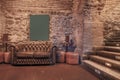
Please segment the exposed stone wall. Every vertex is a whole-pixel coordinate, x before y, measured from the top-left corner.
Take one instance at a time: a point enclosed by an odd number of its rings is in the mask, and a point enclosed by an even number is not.
[[[9,38],[11,42],[16,42],[29,41],[29,27],[30,15],[35,15],[46,14],[50,16],[50,32],[51,30],[50,37],[50,41],[51,41],[56,45],[59,47],[63,46],[63,44],[65,41],[65,35],[67,32],[70,36],[70,39],[74,39],[72,40],[74,41],[76,46],[77,46],[77,50],[75,51],[80,51],[82,47],[82,24],[80,20],[81,16],[79,14],[78,16],[79,8],[80,6],[79,1],[81,0],[58,0],[60,1],[56,0],[47,1],[49,0],[39,1],[35,1],[25,0],[27,1],[19,0],[13,0],[15,1],[9,0],[3,1],[4,5],[5,4],[2,8],[3,12],[5,15],[6,23],[5,28],[5,32],[10,34]],[[77,6],[76,4],[77,2]],[[74,11],[74,15],[73,13]],[[78,12],[75,12],[76,11]]]
[[[50,16],[50,29],[51,27],[50,41],[54,42],[54,44],[60,47],[61,46],[63,46],[59,44],[64,43],[65,39],[65,36],[66,32],[69,33],[70,37],[71,40],[72,38],[77,46],[77,50],[76,51],[82,52],[82,48],[84,53],[85,52],[91,50],[93,46],[100,46],[104,44],[103,42],[104,38],[102,38],[111,35],[113,30],[117,29],[118,30],[120,29],[119,25],[120,21],[120,1],[118,0],[58,0],[50,0],[52,1],[44,0],[45,1],[37,0],[39,1],[33,0],[4,0],[3,1],[2,13],[0,13],[1,14],[3,13],[5,17],[5,20],[3,17],[3,21],[5,22],[0,22],[0,25],[4,26],[5,30],[4,29],[4,33],[8,33],[10,34],[9,38],[11,42],[29,41],[29,19],[30,15],[41,14],[46,14]],[[4,23],[5,25],[2,24]]]
[[[4,15],[2,11],[2,4],[0,4],[0,42],[1,40],[3,32],[4,34],[5,26],[5,19]]]
[[[75,37],[75,42],[77,46],[77,49],[76,47],[75,52],[81,53],[80,54],[80,56],[83,52],[83,27],[84,27],[83,23],[83,19],[84,19],[82,14],[82,10],[84,5],[84,0],[73,0],[73,9],[72,7],[73,15],[74,15],[73,18],[73,25],[76,26],[76,27],[73,32],[73,33]]]
[[[33,1],[29,0],[25,1],[13,0],[15,1],[9,0],[5,0],[7,1],[3,1],[3,5],[2,9],[4,14],[5,14],[6,21],[5,30],[6,28],[5,32],[10,34],[9,38],[11,42],[27,41],[28,40],[29,42],[29,21],[30,15],[36,15],[45,14],[49,15],[52,20],[52,15],[60,15],[58,16],[64,15],[64,16],[69,13],[71,13],[72,7],[72,1],[70,0],[60,0],[62,1],[55,0],[47,1],[49,0],[39,1]],[[64,6],[62,5],[67,4]],[[50,27],[52,27],[51,25]]]
[[[2,20],[0,18],[0,38],[1,40],[2,30]],[[1,13],[2,15],[1,7],[1,3],[0,5],[0,17],[2,17],[2,16]]]
[[[84,9],[83,7],[84,26],[84,32],[83,43],[83,47],[84,51],[83,52],[89,51],[91,50],[93,46],[99,46],[104,45],[104,40],[109,38],[116,33],[114,32],[116,31],[120,31],[120,0],[86,0],[84,4],[85,4]]]
[[[115,31],[120,31],[120,0],[106,0],[106,4],[102,12],[101,19],[101,20],[104,24],[104,35],[105,39],[108,39],[112,37],[110,36],[112,36],[117,32]]]
[[[84,5],[83,12],[84,22],[83,20],[84,25],[83,38],[83,53],[90,51],[91,51],[94,46],[99,46],[103,45],[103,22],[100,21],[101,10],[103,9],[104,5],[105,5],[103,0],[99,1],[101,0],[85,0]]]

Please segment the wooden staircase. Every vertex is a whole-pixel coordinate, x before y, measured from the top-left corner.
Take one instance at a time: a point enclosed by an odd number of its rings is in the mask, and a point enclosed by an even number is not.
[[[88,52],[86,56],[87,57],[84,57],[82,62],[83,62],[84,67],[85,67],[89,70],[96,74],[97,74],[100,79],[101,80],[120,80],[120,47],[114,47],[106,46],[102,46],[104,47],[100,47],[98,51],[97,49],[92,52]]]
[[[120,44],[120,36],[118,36],[119,34],[115,36],[114,35],[113,39],[111,39],[105,42],[105,46],[94,47],[93,50],[94,51],[88,52],[84,55],[82,62],[84,67],[84,68],[90,71],[94,74],[98,76],[100,80],[120,80],[120,46],[117,44]]]

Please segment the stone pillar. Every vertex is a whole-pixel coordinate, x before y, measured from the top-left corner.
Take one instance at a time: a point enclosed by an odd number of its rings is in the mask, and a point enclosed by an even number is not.
[[[82,20],[83,22],[82,13],[81,15],[83,3],[82,2],[84,1],[80,0],[73,0],[73,9],[72,7],[73,15],[73,19],[74,17],[73,22],[74,29],[73,34],[75,38],[76,49],[75,52],[78,52],[81,56],[82,52],[82,48],[83,44],[82,45],[83,41],[82,37],[83,33],[83,25]]]
[[[101,8],[101,10],[103,6],[100,6],[100,4],[102,5],[103,3],[99,1],[89,0],[87,1],[86,1],[83,9],[84,13],[83,12],[84,22],[84,29],[82,30],[84,30],[83,34],[84,32],[83,37],[83,45],[84,43],[83,48],[83,53],[85,53],[89,51],[91,51],[94,46],[102,46],[103,44],[103,22],[100,21],[101,17],[100,19],[100,15],[101,15],[99,10],[97,9]]]
[[[84,23],[84,27],[83,31],[84,29],[83,36],[83,53],[90,51],[92,48],[93,43],[92,40],[92,22],[87,22],[89,21],[85,22]]]
[[[104,44],[103,39],[104,41],[103,32],[103,23],[99,21],[100,22],[93,22],[92,32],[93,40],[93,47],[96,46],[103,46]]]

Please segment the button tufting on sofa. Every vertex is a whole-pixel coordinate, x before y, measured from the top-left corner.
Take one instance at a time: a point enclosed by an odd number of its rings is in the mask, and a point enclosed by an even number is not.
[[[41,41],[43,42],[35,43],[30,43],[32,42],[28,43],[24,43],[13,46],[11,46],[9,47],[11,51],[12,55],[12,59],[11,61],[13,62],[10,62],[14,65],[32,65],[47,64],[55,64],[56,62],[56,47],[53,47],[52,43],[48,41]]]

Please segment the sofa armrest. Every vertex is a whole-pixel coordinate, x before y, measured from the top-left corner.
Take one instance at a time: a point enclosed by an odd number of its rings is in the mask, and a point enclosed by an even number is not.
[[[15,46],[11,45],[8,47],[8,48],[11,53],[11,61],[12,63],[16,55],[15,52],[16,54],[16,50]]]
[[[54,65],[56,62],[56,57],[57,47],[55,46],[52,47],[51,56],[53,60]]]

